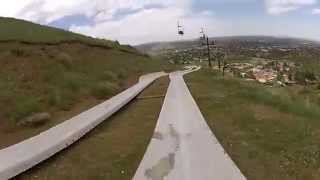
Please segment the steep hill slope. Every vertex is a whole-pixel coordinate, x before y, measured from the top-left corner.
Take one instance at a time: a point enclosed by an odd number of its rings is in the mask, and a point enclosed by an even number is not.
[[[32,42],[43,42],[50,43],[56,42],[76,40],[95,43],[98,43],[98,39],[94,39],[83,35],[77,34],[60,29],[44,26],[27,21],[10,18],[6,18],[0,17],[0,41],[5,41],[12,40]],[[99,42],[103,42],[112,44],[111,41],[104,40],[100,40]]]
[[[96,39],[53,28],[43,26],[24,21],[5,18],[0,18],[0,125],[0,147],[25,138],[26,134],[30,136],[36,133],[52,126],[66,119],[67,116],[71,116],[80,112],[88,107],[108,98],[127,87],[130,84],[134,83],[139,75],[149,72],[162,70],[167,66],[161,61],[155,60],[141,54],[129,46],[123,46],[116,42]],[[51,114],[50,121],[41,126],[34,127],[19,125],[32,115],[43,112]]]
[[[52,45],[60,43],[74,43],[78,42],[93,46],[105,46],[105,48],[116,48],[124,50],[134,50],[129,48],[131,46],[122,46],[117,42],[115,42],[103,39],[98,39],[71,32],[56,28],[45,26],[22,20],[17,19],[0,17],[0,42],[10,42],[14,41],[21,42],[27,44],[50,44]]]

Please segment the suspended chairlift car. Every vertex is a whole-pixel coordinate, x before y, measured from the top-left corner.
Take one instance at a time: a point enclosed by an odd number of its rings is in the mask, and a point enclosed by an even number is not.
[[[182,36],[184,35],[184,31],[183,26],[182,27],[178,21],[178,34]]]

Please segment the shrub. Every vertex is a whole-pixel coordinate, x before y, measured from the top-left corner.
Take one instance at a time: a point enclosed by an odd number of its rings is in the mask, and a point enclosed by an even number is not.
[[[312,72],[307,71],[305,74],[306,79],[313,81],[317,79],[315,74]]]
[[[101,82],[94,86],[92,90],[92,95],[97,98],[99,99],[103,99],[109,97],[113,95],[119,90],[119,86],[116,84],[109,82]]]
[[[37,112],[41,110],[41,106],[38,100],[34,98],[30,97],[20,97],[16,102],[16,103],[13,108],[14,110],[14,114],[12,114],[13,119],[15,119],[17,123],[18,122],[24,118],[31,115],[33,113]]]
[[[116,81],[118,79],[118,75],[115,73],[111,71],[104,71],[104,73],[103,71],[100,79],[103,80],[112,81]]]
[[[59,53],[56,58],[60,64],[62,64],[65,68],[70,69],[71,69],[73,63],[73,59],[72,58],[69,54],[65,53]]]
[[[307,71],[298,71],[296,74],[296,80],[300,83],[305,83],[307,79],[308,80],[313,81],[317,79],[315,74],[313,72]]]
[[[125,79],[128,75],[125,70],[120,70],[118,74],[118,78],[122,80]]]
[[[62,79],[61,85],[68,90],[74,92],[78,92],[81,88],[84,82],[83,77],[81,75],[74,73],[65,73],[63,78]]]
[[[11,54],[17,57],[23,57],[27,55],[27,52],[26,54],[25,50],[18,48],[16,49],[12,49],[10,52]]]
[[[53,89],[51,89],[48,94],[48,105],[51,106],[56,106],[60,104],[61,102],[61,97],[57,90]]]
[[[68,91],[63,89],[55,88],[54,90],[53,88],[47,96],[48,104],[50,107],[54,107],[59,109],[62,110],[70,110],[77,99],[77,95],[71,91]]]

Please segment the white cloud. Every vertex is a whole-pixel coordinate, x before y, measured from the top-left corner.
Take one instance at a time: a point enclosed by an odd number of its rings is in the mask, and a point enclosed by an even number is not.
[[[84,4],[86,0],[67,0],[69,1],[57,0],[53,1],[49,0],[11,0],[4,3],[4,1],[0,7],[0,16],[13,17],[29,20],[37,22],[46,24],[58,19],[64,16],[69,15],[76,13],[85,12],[84,9],[89,6]]]
[[[168,6],[173,0],[12,0],[1,3],[3,4],[0,7],[0,16],[13,17],[29,20],[42,23],[47,24],[54,21],[59,19],[65,16],[79,14],[84,14],[89,17],[91,17],[99,13],[103,16],[111,16],[119,9],[137,9],[147,5],[154,4],[160,4]]]
[[[206,26],[207,31],[214,35],[217,32],[222,32],[223,24],[215,19],[211,12],[205,11],[201,13],[193,14],[190,9],[189,1],[172,1],[172,4],[164,8],[156,9],[145,9],[124,18],[120,20],[99,22],[91,26],[72,26],[69,30],[76,32],[90,35],[96,37],[104,37],[109,39],[118,40],[123,43],[136,44],[153,41],[167,41],[171,40],[195,38],[199,37],[200,27]],[[177,21],[180,21],[186,31],[184,37],[178,37],[177,32]]]
[[[35,0],[23,0],[25,1],[17,0],[9,0],[11,1],[2,2],[1,6],[0,7],[0,14],[1,16],[12,17],[14,16],[21,10],[26,6],[34,1]]]
[[[320,15],[320,8],[316,8],[312,10],[312,14],[319,15]]]
[[[92,19],[94,25],[80,26],[72,26],[69,30],[97,37],[103,37],[109,39],[116,39],[124,43],[131,43],[135,44],[152,41],[170,40],[174,40],[178,38],[177,33],[177,21],[180,20],[185,26],[186,35],[183,38],[194,38],[199,36],[199,31],[202,26],[206,26],[208,32],[218,32],[221,25],[213,16],[212,12],[206,11],[201,13],[193,14],[192,10],[192,0],[53,0],[12,0],[4,5],[0,6],[0,16],[9,16],[28,20],[44,24],[48,24],[65,16],[83,14]],[[114,19],[114,16],[121,11],[132,11],[133,13],[128,16],[124,16],[120,18]],[[163,8],[143,8],[147,6],[152,7],[156,5]]]
[[[146,42],[195,38],[199,37],[200,28],[204,26],[209,36],[238,35],[262,34],[277,35],[281,34],[294,35],[312,36],[317,37],[315,32],[305,26],[296,26],[296,21],[292,21],[287,27],[291,27],[285,30],[282,25],[286,22],[270,20],[269,22],[261,21],[259,17],[254,17],[236,18],[238,14],[230,13],[234,18],[218,18],[212,10],[199,12],[195,13],[192,9],[192,5],[198,0],[11,0],[1,4],[0,9],[0,16],[6,16],[24,19],[44,24],[48,24],[69,15],[85,15],[91,20],[90,25],[77,26],[73,25],[69,30],[97,37],[109,39],[118,40],[123,43],[137,44]],[[317,0],[264,0],[267,12],[273,15],[289,12],[309,5],[314,5]],[[242,2],[245,3],[257,3],[262,0],[215,0],[213,1],[224,3]],[[177,32],[177,23],[178,19],[184,26],[186,35],[183,37],[178,37]],[[313,9],[312,14],[320,14],[320,9]],[[281,28],[278,27],[277,24],[281,24]]]
[[[269,14],[276,15],[299,9],[300,8],[304,6],[313,5],[317,3],[317,1],[315,0],[265,0],[265,3],[267,11]]]

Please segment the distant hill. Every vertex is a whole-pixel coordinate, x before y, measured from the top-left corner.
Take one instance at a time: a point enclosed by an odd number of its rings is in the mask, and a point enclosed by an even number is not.
[[[229,37],[222,37],[212,38],[210,39],[215,40],[219,43],[229,42],[231,41],[248,42],[261,43],[277,45],[288,46],[299,46],[307,44],[319,45],[319,42],[314,41],[301,38],[284,37],[264,36],[231,36]]]
[[[285,37],[260,36],[229,36],[227,37],[212,37],[211,36],[210,41],[214,41],[218,44],[222,45],[230,43],[237,42],[261,44],[269,44],[287,46],[298,46],[307,44],[311,44],[319,46],[319,42],[304,39]],[[136,46],[137,49],[145,53],[153,54],[157,54],[160,51],[165,49],[176,48],[178,49],[189,48],[193,46],[199,46],[200,43],[198,39],[192,39],[194,40],[179,41],[165,42],[161,42],[149,43]]]

